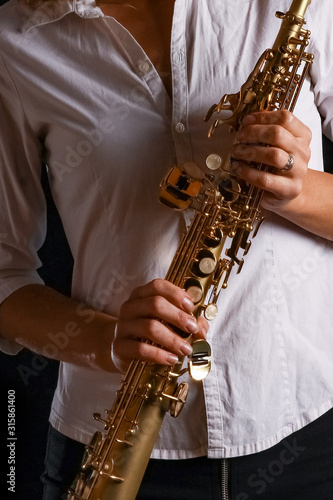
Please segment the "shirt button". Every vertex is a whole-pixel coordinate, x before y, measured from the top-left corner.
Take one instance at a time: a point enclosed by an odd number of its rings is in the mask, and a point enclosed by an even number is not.
[[[138,66],[139,71],[143,74],[147,74],[148,73],[150,69],[150,65],[148,61],[139,61]]]
[[[185,127],[183,123],[180,122],[176,124],[175,129],[177,133],[181,134],[185,131]]]

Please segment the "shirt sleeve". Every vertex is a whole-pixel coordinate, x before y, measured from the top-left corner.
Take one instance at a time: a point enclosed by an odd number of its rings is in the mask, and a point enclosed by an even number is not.
[[[14,82],[4,62],[0,56],[0,304],[17,289],[29,284],[43,283],[37,272],[41,264],[37,252],[43,243],[46,232],[46,203],[40,180],[41,168],[42,143],[32,129],[24,113],[22,104]],[[0,346],[6,353],[15,354],[21,347],[0,337]]]
[[[322,117],[322,126],[324,134],[331,140],[333,140],[333,32],[332,28],[333,22],[333,17],[332,0],[321,0],[318,7],[314,1],[310,6],[309,11],[309,29],[311,29],[311,39],[309,47],[309,52],[314,54],[314,60],[311,69],[311,79],[314,91],[316,104]]]

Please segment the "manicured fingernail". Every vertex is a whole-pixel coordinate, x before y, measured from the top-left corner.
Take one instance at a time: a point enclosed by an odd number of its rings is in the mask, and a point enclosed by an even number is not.
[[[183,308],[188,312],[192,312],[194,308],[194,305],[191,299],[187,297],[184,297],[182,304]]]
[[[198,326],[197,322],[193,319],[189,319],[186,326],[187,327],[187,331],[191,333],[197,333],[198,331]]]
[[[168,353],[166,359],[166,363],[170,365],[176,364],[179,360],[179,358],[175,355],[171,353]]]
[[[181,344],[180,349],[181,353],[185,355],[189,355],[191,354],[193,350],[191,346],[188,342],[183,342],[185,343]]]

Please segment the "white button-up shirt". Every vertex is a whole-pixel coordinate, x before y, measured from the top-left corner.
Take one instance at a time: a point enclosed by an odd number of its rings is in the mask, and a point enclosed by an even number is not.
[[[280,25],[274,10],[287,10],[291,1],[233,0],[175,0],[171,48],[173,95],[171,100],[155,67],[130,33],[114,19],[103,14],[93,1],[44,1],[34,10],[13,0],[0,9],[0,165],[1,171],[0,300],[26,284],[39,283],[37,249],[42,245],[46,230],[45,200],[39,182],[41,158],[48,164],[51,188],[75,260],[72,297],[115,315],[133,287],[157,277],[164,277],[186,226],[188,214],[176,212],[158,203],[158,185],[172,164],[191,161],[204,168],[207,154],[225,154],[231,142],[227,132],[219,129],[210,141],[203,118],[208,108],[225,93],[236,93],[247,78],[260,54],[272,45]],[[218,318],[212,322],[208,338],[212,348],[212,371],[203,384],[190,381],[190,396],[178,420],[166,416],[152,456],[163,458],[182,458],[198,456],[226,457],[252,453],[267,448],[324,413],[333,404],[333,312],[331,294],[333,278],[333,255],[332,244],[269,212],[254,242],[240,274],[232,274],[227,290],[221,292]],[[311,168],[322,169],[321,120],[326,134],[333,139],[333,10],[330,0],[311,3],[306,16],[312,35],[309,51],[315,54],[315,60],[294,112],[313,130]],[[50,419],[55,428],[73,438],[87,443],[100,424],[93,421],[92,414],[110,407],[120,383],[120,376],[62,363]],[[72,325],[64,325],[64,332],[49,332],[46,336],[44,354],[54,354],[62,348],[61,336],[79,334]],[[15,346],[4,341],[4,349],[15,351]],[[84,315],[84,308],[78,307],[77,315]]]

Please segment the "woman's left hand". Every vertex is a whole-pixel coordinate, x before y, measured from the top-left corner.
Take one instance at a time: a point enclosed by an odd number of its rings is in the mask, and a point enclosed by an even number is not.
[[[303,180],[306,175],[311,154],[310,150],[311,130],[286,109],[272,112],[257,112],[244,117],[242,126],[236,135],[238,143],[232,147],[231,155],[233,159],[232,166],[236,175],[253,185],[265,191],[262,201],[262,207],[272,211],[278,211],[284,208],[292,200],[298,197],[302,193]],[[270,172],[260,171],[255,168],[252,162],[265,164],[273,167]]]

